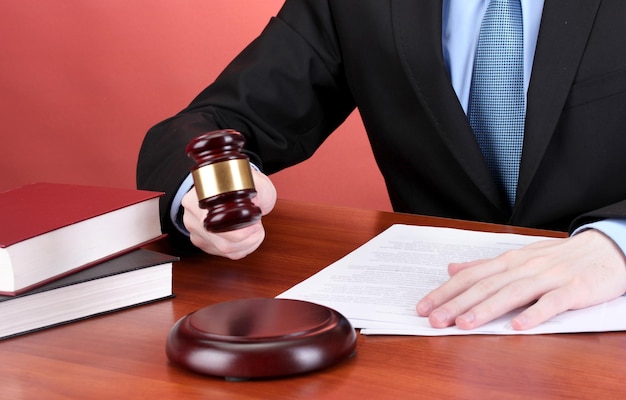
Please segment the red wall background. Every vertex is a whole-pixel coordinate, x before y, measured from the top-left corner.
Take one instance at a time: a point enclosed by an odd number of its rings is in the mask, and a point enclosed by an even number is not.
[[[143,136],[149,127],[179,111],[203,88],[213,80],[228,61],[259,33],[270,17],[277,12],[283,0],[17,0],[0,2],[0,191],[35,181],[78,183],[134,188],[137,155]],[[390,206],[382,178],[377,170],[358,115],[354,114],[310,160],[273,176],[280,198],[389,210]]]

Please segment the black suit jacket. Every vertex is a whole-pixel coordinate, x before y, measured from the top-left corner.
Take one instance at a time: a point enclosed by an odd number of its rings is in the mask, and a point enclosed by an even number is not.
[[[594,219],[626,216],[626,8],[624,0],[545,0],[529,89],[525,133],[516,203],[512,211],[493,181],[452,86],[442,57],[441,30],[442,0],[287,0],[277,17],[272,19],[261,35],[234,60],[212,85],[203,91],[184,111],[149,130],[138,158],[138,187],[166,191],[162,209],[167,210],[172,195],[192,165],[183,152],[186,144],[197,134],[219,128],[234,128],[245,134],[252,158],[270,174],[308,158],[354,108],[358,107],[386,184],[393,207],[398,211],[561,230]],[[164,229],[171,231],[170,222],[164,217]]]

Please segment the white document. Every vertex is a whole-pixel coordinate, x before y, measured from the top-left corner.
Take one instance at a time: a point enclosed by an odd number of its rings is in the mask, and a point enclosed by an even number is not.
[[[412,335],[430,336],[484,334],[535,334],[577,332],[617,331],[626,330],[626,296],[609,302],[581,310],[568,311],[533,329],[522,331],[513,330],[509,323],[515,311],[474,330],[462,330],[455,327],[440,329],[430,327],[427,318],[418,316],[415,309],[416,304],[424,295],[448,280],[447,265],[451,262],[461,262],[494,257],[510,249],[518,248],[538,240],[547,240],[552,238],[525,235],[481,232],[456,229],[405,225],[394,225],[346,256],[276,297],[308,301],[329,307],[343,314],[363,334]]]

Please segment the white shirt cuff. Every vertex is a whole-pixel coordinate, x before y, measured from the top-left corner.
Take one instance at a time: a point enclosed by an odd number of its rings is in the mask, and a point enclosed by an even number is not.
[[[603,233],[612,240],[621,249],[626,257],[626,219],[606,219],[599,221],[584,225],[576,229],[571,235],[574,235],[588,229],[595,229]]]
[[[181,205],[182,199],[187,192],[193,188],[194,184],[191,172],[185,179],[180,186],[175,195],[172,202],[169,213],[170,219],[176,229],[184,235],[189,236],[189,233],[182,222],[180,211],[182,206]]]

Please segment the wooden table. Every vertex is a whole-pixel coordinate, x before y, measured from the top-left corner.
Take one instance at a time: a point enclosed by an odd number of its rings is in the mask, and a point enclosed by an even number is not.
[[[491,336],[425,337],[358,336],[357,356],[334,367],[305,375],[275,380],[235,382],[213,377],[200,376],[169,364],[164,350],[166,337],[173,324],[182,316],[213,303],[241,298],[273,297],[353,250],[394,223],[460,227],[469,229],[544,234],[548,232],[417,216],[284,201],[280,201],[273,213],[265,219],[267,238],[259,250],[239,262],[205,255],[188,257],[175,264],[174,283],[176,298],[66,325],[0,342],[0,398],[13,399],[184,399],[204,398],[273,399],[318,399],[495,398],[499,399],[586,398],[602,399],[623,398],[626,394],[626,333],[568,334],[529,336]],[[155,248],[168,253],[167,244],[161,242]]]

